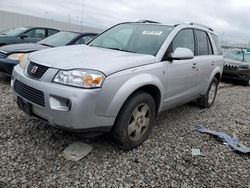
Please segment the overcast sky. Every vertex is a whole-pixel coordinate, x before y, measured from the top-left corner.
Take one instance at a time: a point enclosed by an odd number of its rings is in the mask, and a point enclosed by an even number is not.
[[[158,21],[164,23],[180,23],[189,21],[196,22],[212,27],[221,36],[223,32],[225,33],[223,39],[234,41],[246,42],[250,41],[250,0],[84,0],[84,15],[83,24],[105,29],[117,23],[125,21],[135,21],[143,19],[148,19]],[[82,15],[82,8],[83,0],[0,0],[0,9],[3,10],[35,15],[57,20],[78,23],[80,23]]]

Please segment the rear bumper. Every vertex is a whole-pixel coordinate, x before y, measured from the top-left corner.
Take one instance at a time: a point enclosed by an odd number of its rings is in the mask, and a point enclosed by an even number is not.
[[[32,106],[32,115],[40,118],[48,122],[48,124],[68,130],[78,132],[109,132],[113,125],[116,117],[100,116],[96,114],[96,106],[98,97],[100,92],[99,89],[88,89],[76,88],[57,84],[49,82],[40,81],[27,77],[24,72],[20,67],[21,66],[16,66],[13,71],[11,84],[12,84],[13,95],[15,100],[19,97],[25,101],[29,102]],[[17,80],[22,83],[31,88],[29,93],[32,93],[32,89],[34,89],[38,91],[42,91],[44,94],[44,106],[39,105],[35,102],[29,99],[29,94],[23,94],[15,90],[14,87],[15,83]],[[58,103],[54,103],[51,99],[55,97],[61,99],[67,99],[70,103],[68,110],[64,110],[57,108]],[[23,91],[24,87],[20,90]]]
[[[237,70],[232,70],[224,69],[223,72],[222,78],[227,79],[231,79],[243,81],[248,81],[250,78],[250,69],[240,69],[240,68]]]
[[[0,58],[0,73],[5,74],[3,75],[11,76],[14,66],[16,66],[19,62],[14,60],[10,60],[5,58]]]

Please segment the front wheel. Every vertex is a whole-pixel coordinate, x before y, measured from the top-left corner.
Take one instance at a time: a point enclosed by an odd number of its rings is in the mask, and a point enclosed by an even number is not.
[[[125,103],[118,115],[113,129],[111,132],[111,135],[120,147],[126,150],[132,149],[137,147],[143,143],[147,138],[150,132],[154,122],[155,116],[155,104],[153,98],[148,94],[144,92],[137,92],[128,99]]]
[[[215,99],[217,94],[218,86],[219,83],[217,79],[215,78],[213,78],[212,82],[211,82],[209,87],[205,95],[201,96],[198,100],[198,105],[202,108],[207,108],[211,107],[214,102]]]

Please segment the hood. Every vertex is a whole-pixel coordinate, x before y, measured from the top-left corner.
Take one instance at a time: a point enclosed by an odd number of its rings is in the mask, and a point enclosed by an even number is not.
[[[79,68],[97,70],[102,72],[107,75],[115,72],[134,67],[149,64],[154,63],[156,59],[154,56],[150,55],[138,54],[107,49],[103,48],[93,47],[85,45],[75,45],[73,46],[61,47],[40,51],[32,53],[29,57],[30,61],[47,66],[60,69],[75,69]]]
[[[0,50],[6,52],[8,54],[19,52],[23,52],[26,53],[35,51],[50,48],[48,47],[43,45],[31,43],[23,43],[21,44],[17,44],[7,45],[0,48]]]
[[[239,61],[226,58],[224,58],[224,64],[238,65],[236,66],[238,66],[242,64],[246,64],[246,62]]]

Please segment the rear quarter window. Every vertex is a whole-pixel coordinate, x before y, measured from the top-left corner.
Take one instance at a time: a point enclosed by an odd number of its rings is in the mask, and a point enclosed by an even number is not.
[[[212,38],[212,39],[214,42],[216,46],[217,52],[218,50],[218,55],[222,55],[222,52],[220,43],[218,38],[215,34],[211,34]]]

